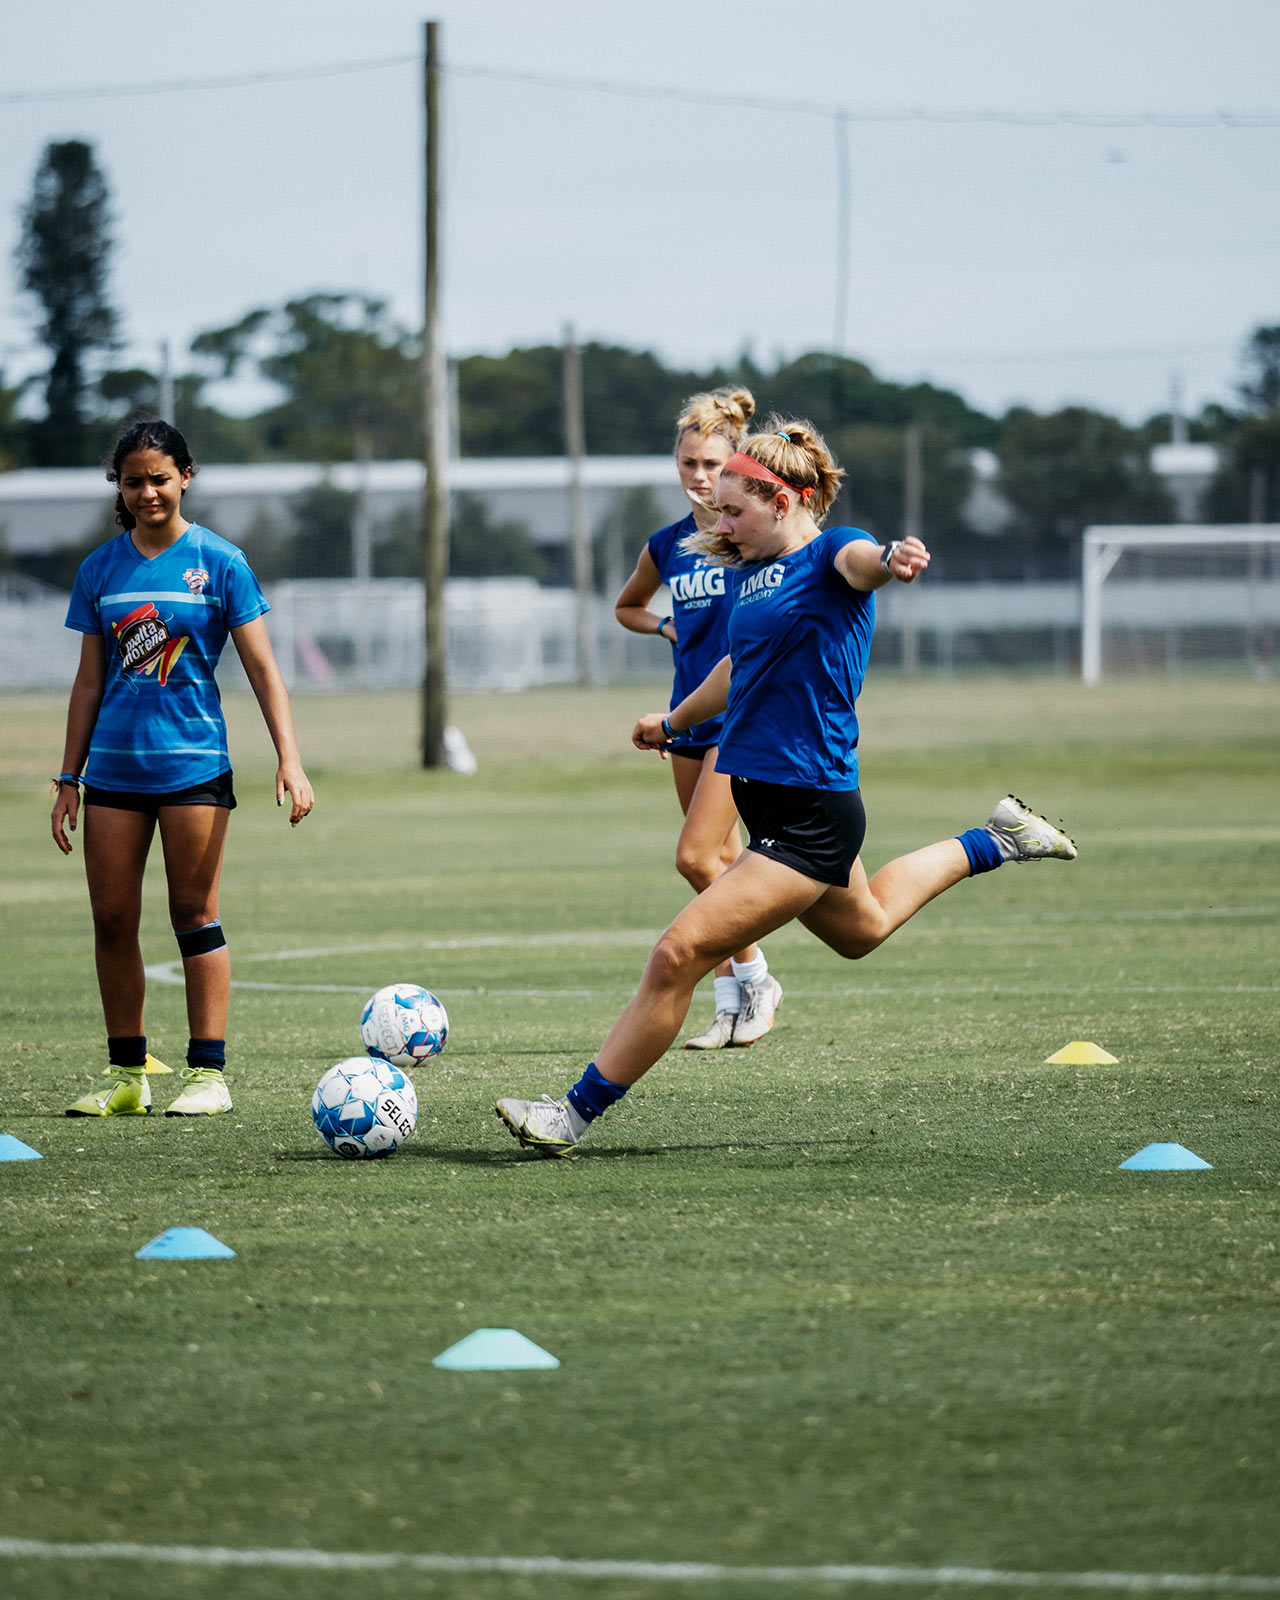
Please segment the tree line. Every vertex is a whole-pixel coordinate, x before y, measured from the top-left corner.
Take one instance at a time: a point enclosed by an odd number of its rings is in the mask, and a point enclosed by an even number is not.
[[[419,334],[398,324],[381,299],[352,291],[321,292],[250,310],[231,323],[198,333],[174,372],[114,365],[121,321],[108,295],[112,241],[109,188],[90,145],[71,140],[47,146],[23,212],[16,271],[49,365],[31,384],[9,386],[0,371],[0,467],[90,465],[101,461],[124,422],[167,406],[203,462],[384,460],[420,455]],[[1150,523],[1176,520],[1166,487],[1149,466],[1150,446],[1170,439],[1173,418],[1162,411],[1135,428],[1101,411],[1075,405],[1045,415],[1023,406],[992,417],[932,383],[896,384],[853,358],[817,350],[766,368],[747,355],[708,370],[670,368],[652,353],[592,342],[581,351],[587,451],[592,454],[652,454],[672,448],[672,420],[688,394],[724,383],[745,383],[765,409],[812,419],[849,474],[833,515],[889,539],[902,533],[905,479],[904,429],[920,429],[925,525],[939,574],[960,577],[1069,575],[1077,570],[1080,530],[1094,522]],[[1220,446],[1221,464],[1203,513],[1214,521],[1280,520],[1280,326],[1253,329],[1243,345],[1241,380],[1234,405],[1211,404],[1185,423],[1187,438]],[[564,453],[561,348],[542,344],[498,356],[468,355],[453,363],[458,447],[467,456],[535,456]],[[296,576],[323,570],[349,537],[353,504],[324,484],[296,507],[292,526],[264,537],[260,560]],[[556,578],[519,523],[494,524],[481,501],[455,505],[454,570],[462,574],[494,569]],[[251,416],[227,415],[210,398],[217,384],[242,375],[268,380],[279,398]],[[376,530],[375,570],[415,570],[418,533],[411,518]],[[973,452],[979,447],[996,457],[1003,516],[986,522],[975,512]],[[651,505],[643,494],[621,507],[629,539],[638,546]]]

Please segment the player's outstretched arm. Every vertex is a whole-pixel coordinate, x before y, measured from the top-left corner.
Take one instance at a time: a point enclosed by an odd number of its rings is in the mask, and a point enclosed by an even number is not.
[[[639,719],[632,732],[632,742],[639,750],[656,749],[665,756],[670,740],[668,731],[681,732],[724,711],[727,705],[731,673],[731,658],[726,654],[696,689],[667,714],[651,713]]]
[[[906,583],[914,581],[929,565],[931,555],[921,540],[913,536],[881,546],[860,538],[845,544],[835,558],[835,566],[851,587],[866,592],[877,589],[893,579]]]

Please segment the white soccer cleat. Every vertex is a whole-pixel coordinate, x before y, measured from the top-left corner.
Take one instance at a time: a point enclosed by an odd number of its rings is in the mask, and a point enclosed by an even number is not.
[[[531,1149],[539,1156],[558,1158],[573,1157],[581,1136],[574,1128],[566,1103],[544,1095],[539,1101],[510,1098],[499,1099],[495,1107],[496,1113],[523,1147]]]
[[[222,1072],[212,1068],[184,1068],[182,1074],[186,1086],[165,1111],[165,1117],[215,1115],[230,1112],[233,1108],[231,1097]]]
[[[749,1046],[772,1029],[776,1010],[783,997],[782,985],[770,974],[766,974],[764,978],[756,983],[745,981],[741,983],[741,1009],[735,1020],[731,1042],[734,1047]]]
[[[704,1033],[686,1040],[684,1044],[684,1049],[703,1050],[713,1050],[728,1047],[733,1041],[734,1026],[739,1013],[730,1011],[718,1011],[710,1025]]]
[[[1015,796],[1007,795],[995,807],[985,826],[995,839],[1007,861],[1021,862],[1052,858],[1070,860],[1077,856],[1077,846],[1065,833],[1034,812]]]

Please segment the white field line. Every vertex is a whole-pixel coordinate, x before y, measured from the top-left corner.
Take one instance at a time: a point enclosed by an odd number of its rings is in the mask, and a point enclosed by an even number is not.
[[[899,986],[871,985],[846,986],[826,985],[814,991],[788,985],[785,993],[791,999],[852,1000],[880,997],[901,997],[908,992],[914,997],[997,997],[1003,995],[1078,995],[1077,985],[924,985],[908,981]],[[489,986],[468,987],[435,985],[442,999],[481,996],[506,999],[613,998],[634,994],[635,984],[600,988],[508,988]],[[1190,995],[1195,994],[1280,994],[1280,985],[1090,985],[1090,994]],[[291,983],[233,979],[230,986],[236,990],[293,993],[370,994],[371,982],[357,984]],[[163,985],[183,985],[179,960],[148,965],[145,970],[148,981]],[[275,954],[259,955],[237,955],[236,962],[281,959]],[[343,952],[332,950],[321,952],[293,952],[297,959],[319,954],[333,956]]]
[[[616,946],[646,950],[653,945],[661,929],[584,930],[550,933],[471,936],[439,939],[423,937],[235,954],[236,964],[321,959],[372,954],[499,949],[522,950]],[[632,993],[635,986],[596,988],[508,988],[451,986],[445,993],[454,996],[489,996],[506,998],[607,997]],[[1280,985],[1216,985],[1194,986],[1184,985],[1093,985],[1090,992],[1115,994],[1274,993]],[[233,989],[298,993],[368,993],[369,983],[295,983],[232,979]],[[1134,914],[1128,920],[1177,920],[1201,916],[1215,918],[1274,914],[1275,907],[1186,909]],[[901,995],[900,987],[879,985],[829,986],[813,991],[792,988],[787,991],[794,998],[852,998]],[[1030,993],[1028,985],[970,985],[921,987],[911,984],[912,995],[969,996]],[[180,959],[146,966],[147,980],[164,985],[183,984]],[[1075,994],[1074,986],[1040,986],[1034,992],[1044,994]],[[1069,914],[1064,920],[1081,920]]]
[[[430,1573],[588,1579],[613,1578],[656,1583],[750,1582],[780,1585],[813,1584],[913,1585],[1214,1594],[1280,1594],[1280,1576],[1116,1572],[1017,1572],[1003,1569],[853,1565],[738,1567],[702,1562],[658,1562],[527,1557],[473,1557],[436,1554],[333,1552],[304,1549],[239,1549],[192,1546],[152,1546],[110,1542],[78,1544],[0,1538],[0,1556],[61,1561],[133,1561],[197,1567],[246,1567],[349,1571],[403,1570]]]

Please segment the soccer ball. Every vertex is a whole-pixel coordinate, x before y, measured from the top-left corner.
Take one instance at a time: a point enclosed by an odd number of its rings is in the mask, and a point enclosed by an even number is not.
[[[319,1081],[312,1098],[312,1116],[319,1135],[341,1156],[348,1159],[376,1158],[393,1154],[413,1133],[417,1116],[417,1101],[414,1087],[401,1070],[387,1063],[364,1056],[344,1059],[328,1070]]]
[[[364,1007],[360,1023],[361,1038],[370,1056],[407,1069],[441,1052],[445,1046],[449,1025],[445,1008],[434,994],[416,985],[397,984],[384,987],[373,994]]]

